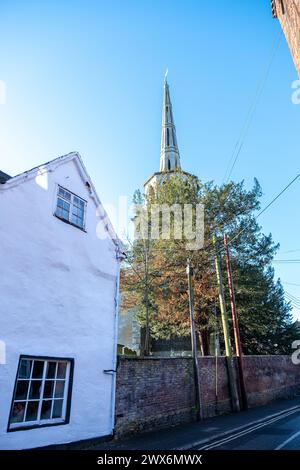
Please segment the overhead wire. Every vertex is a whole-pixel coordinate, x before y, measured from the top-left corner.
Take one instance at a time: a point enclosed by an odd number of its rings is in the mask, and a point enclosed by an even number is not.
[[[253,102],[250,106],[245,119],[244,124],[242,128],[229,161],[228,165],[226,169],[223,181],[228,182],[231,176],[241,152],[248,132],[252,122],[261,96],[264,90],[270,71],[273,62],[276,54],[279,48],[283,35],[282,29],[280,31],[278,37],[276,36],[273,46],[271,50],[271,54],[270,58],[267,63],[267,66],[261,79],[259,82],[255,93]]]

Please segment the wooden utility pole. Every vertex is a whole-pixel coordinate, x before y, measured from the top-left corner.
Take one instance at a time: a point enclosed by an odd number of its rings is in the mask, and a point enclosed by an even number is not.
[[[218,356],[220,356],[220,349],[219,332],[217,316],[217,314],[216,303],[214,306],[215,327],[214,341],[215,357],[215,413],[217,416],[218,412],[218,393],[219,389],[218,384]]]
[[[193,361],[194,377],[195,389],[197,412],[197,419],[201,421],[204,417],[202,401],[201,385],[200,381],[199,372],[199,366],[197,346],[196,333],[195,322],[194,299],[193,284],[192,280],[193,274],[193,269],[188,258],[187,263],[187,269],[186,269],[188,280],[189,304],[190,317],[191,333],[191,340]]]
[[[221,314],[222,325],[224,337],[225,347],[225,351],[228,373],[229,384],[233,411],[238,411],[240,410],[238,393],[236,380],[236,376],[231,349],[229,328],[228,319],[226,309],[225,297],[224,292],[222,272],[221,262],[216,243],[216,238],[214,234],[213,239],[213,243],[215,247],[215,264],[219,294],[219,298]]]
[[[149,273],[148,252],[148,246],[145,252],[144,262],[145,266],[145,281],[144,300],[146,312],[145,336],[144,348],[143,352],[145,356],[149,356],[150,354],[150,315],[149,294]]]
[[[248,402],[246,389],[245,384],[244,376],[243,357],[239,326],[236,305],[234,288],[230,256],[228,244],[228,239],[227,234],[224,234],[224,242],[226,258],[226,262],[229,286],[231,307],[232,313],[233,324],[235,343],[239,374],[240,388],[241,392],[242,404],[244,410],[248,408]]]

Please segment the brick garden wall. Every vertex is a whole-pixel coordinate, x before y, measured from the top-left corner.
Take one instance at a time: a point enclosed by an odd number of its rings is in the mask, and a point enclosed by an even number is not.
[[[128,358],[120,357],[117,374],[116,415],[116,436],[127,435],[193,421],[196,416],[192,358]],[[262,405],[276,399],[292,397],[300,393],[300,367],[293,364],[290,356],[245,356],[245,377],[249,403],[251,407]],[[216,364],[216,359],[212,357],[204,357],[200,359],[200,374],[205,417],[228,413],[231,409],[226,365],[224,357],[219,357]],[[216,398],[216,382],[217,384],[217,401]],[[217,368],[217,383],[216,380],[216,366]]]
[[[290,398],[300,394],[300,365],[297,366],[293,364],[290,356],[245,356],[245,378],[247,390],[249,405],[253,407],[266,404],[271,401],[282,398]]]

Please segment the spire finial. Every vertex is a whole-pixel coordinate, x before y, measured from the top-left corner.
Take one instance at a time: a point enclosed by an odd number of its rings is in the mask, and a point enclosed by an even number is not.
[[[165,72],[164,81],[165,85],[167,83],[168,69],[168,67]]]

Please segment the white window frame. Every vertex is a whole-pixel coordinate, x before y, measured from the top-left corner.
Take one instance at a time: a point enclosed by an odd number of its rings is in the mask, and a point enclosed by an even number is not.
[[[60,185],[57,185],[56,200],[55,210],[54,215],[61,220],[70,224],[80,229],[85,231],[86,223],[86,217],[87,201],[82,198],[76,194],[65,188]],[[75,204],[74,199],[76,198],[83,203],[83,226],[77,224],[72,220],[73,210]],[[58,214],[58,208],[59,210],[58,204],[58,199],[62,200],[69,205],[68,219]],[[66,198],[64,195],[60,194],[60,190],[61,190],[69,195],[69,198]]]
[[[17,373],[9,420],[8,429],[9,431],[13,430],[30,428],[35,427],[40,427],[57,424],[66,424],[68,417],[68,413],[69,399],[71,395],[70,384],[72,365],[72,360],[70,359],[47,358],[36,356],[21,356],[20,359]],[[59,400],[63,400],[62,415],[60,418],[54,418],[42,419],[41,414],[43,401],[47,401],[48,400],[52,400],[50,417],[52,415],[55,401]],[[11,422],[14,405],[19,402],[20,403],[26,403],[22,421],[18,422]],[[38,408],[37,419],[32,421],[25,421],[28,403],[39,401]],[[26,398],[20,399],[15,399],[18,381],[29,381]],[[19,378],[21,366],[23,360],[27,360],[32,361],[32,364],[29,378]],[[33,381],[41,381],[41,389],[39,398],[34,398],[30,399],[29,396],[31,385]],[[32,378],[34,366],[34,361],[44,362],[43,370],[43,374],[41,378]],[[54,397],[55,389],[55,385],[57,381],[64,381],[65,385],[64,388],[63,397]],[[44,397],[45,382],[50,380],[54,382],[52,397]],[[65,379],[61,379],[57,378],[58,364],[60,363],[67,363]],[[54,379],[46,377],[48,363],[54,362],[56,363]]]

